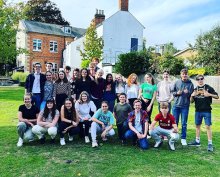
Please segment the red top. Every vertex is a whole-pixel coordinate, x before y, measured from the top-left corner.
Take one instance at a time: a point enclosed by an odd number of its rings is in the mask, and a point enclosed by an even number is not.
[[[158,113],[160,114],[157,114],[154,120],[158,122],[159,122],[159,126],[162,128],[167,129],[171,129],[174,127],[171,125],[176,124],[174,116],[168,113],[166,118],[163,117],[162,113]]]

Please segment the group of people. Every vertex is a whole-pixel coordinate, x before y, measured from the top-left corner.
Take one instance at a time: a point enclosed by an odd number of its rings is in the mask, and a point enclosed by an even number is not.
[[[46,66],[47,70],[45,74],[41,74],[41,64],[37,62],[34,66],[34,73],[29,74],[27,78],[25,87],[24,104],[19,107],[18,117],[19,123],[17,127],[19,138],[17,146],[21,147],[25,139],[32,141],[35,134],[39,139],[41,144],[45,143],[45,134],[48,133],[51,138],[51,143],[55,143],[55,138],[59,133],[60,139],[60,144],[65,146],[65,135],[68,135],[68,140],[73,141],[74,135],[78,135],[85,140],[85,143],[92,141],[92,147],[98,147],[97,133],[101,133],[101,137],[102,141],[107,141],[108,136],[113,136],[115,133],[113,126],[116,122],[118,137],[122,144],[126,144],[128,139],[132,140],[133,145],[137,145],[142,149],[148,149],[149,145],[148,138],[152,137],[155,141],[154,148],[159,148],[162,144],[164,140],[169,139],[168,144],[171,150],[175,150],[174,143],[179,139],[178,128],[179,120],[181,116],[181,144],[186,147],[187,127],[188,115],[190,102],[195,102],[196,114],[195,112],[196,135],[196,139],[187,144],[191,146],[200,146],[200,128],[204,117],[207,130],[208,140],[208,151],[213,151],[211,125],[211,110],[212,98],[218,99],[218,95],[212,87],[204,83],[204,75],[199,75],[196,77],[197,83],[196,89],[189,78],[187,69],[182,69],[180,73],[181,78],[173,84],[169,81],[169,71],[165,70],[163,73],[163,80],[156,84],[152,73],[147,73],[144,78],[144,83],[139,84],[137,75],[132,72],[125,83],[121,74],[115,74],[115,81],[111,73],[107,74],[105,80],[103,77],[104,71],[97,67],[98,59],[94,58],[93,62],[86,68],[73,70],[73,76],[70,75],[71,68],[67,66],[64,70],[60,70],[57,74],[52,72],[51,68],[52,64],[47,62]],[[158,103],[158,113],[152,121],[151,118],[153,107],[156,99]],[[156,126],[157,122],[160,125]]]

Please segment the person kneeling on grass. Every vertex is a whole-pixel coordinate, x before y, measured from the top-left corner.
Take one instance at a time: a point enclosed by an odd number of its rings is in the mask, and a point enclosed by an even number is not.
[[[66,98],[64,104],[61,108],[61,122],[59,124],[60,139],[60,143],[62,146],[66,144],[65,141],[64,136],[68,131],[69,137],[69,141],[73,141],[73,135],[75,135],[79,133],[79,125],[78,127],[79,122],[79,118],[77,113],[76,112],[75,108],[73,104],[73,99],[71,98]]]
[[[148,129],[148,122],[149,118],[147,112],[141,109],[141,104],[143,103],[139,100],[135,100],[133,104],[134,104],[134,111],[130,112],[128,116],[128,120],[129,130],[126,131],[125,136],[126,139],[132,139],[133,141],[133,145],[136,145],[136,142],[138,142],[141,149],[145,150],[149,148],[148,142],[146,138]]]
[[[149,129],[149,132],[151,136],[156,142],[154,146],[155,148],[159,148],[162,144],[163,142],[161,136],[165,136],[168,137],[169,141],[169,146],[172,151],[176,150],[175,149],[174,143],[179,139],[178,129],[174,116],[169,113],[169,104],[166,102],[161,102],[160,105],[160,113],[156,115],[156,116]],[[158,121],[159,124],[160,125],[155,128],[155,126]]]
[[[19,139],[17,143],[17,147],[21,147],[23,145],[23,141],[25,140],[29,140],[29,141],[33,140],[34,136],[32,132],[32,128],[36,123],[39,112],[39,110],[36,106],[31,104],[31,94],[28,93],[24,95],[24,104],[19,107],[18,114],[19,123],[18,123],[17,127],[19,138]]]
[[[46,105],[45,107],[40,113],[37,119],[37,125],[36,125],[32,128],[32,132],[36,135],[37,135],[40,140],[40,143],[43,144],[45,143],[45,139],[46,139],[44,134],[47,132],[51,137],[51,143],[55,143],[55,137],[57,134],[57,124],[59,117],[59,112],[60,111],[56,110],[56,106],[54,100],[52,99],[46,101]]]
[[[211,107],[212,102],[212,98],[218,99],[219,97],[218,95],[212,87],[204,83],[204,76],[202,75],[197,75],[196,78],[197,82],[197,86],[194,91],[190,98],[191,102],[194,102],[195,100],[195,110],[196,110],[195,114],[196,134],[196,139],[188,144],[190,146],[200,146],[200,131],[203,117],[205,122],[205,123],[207,131],[208,143],[207,151],[212,152],[213,152],[212,138],[212,134],[211,125],[212,125],[211,112],[212,108]]]
[[[119,99],[119,103],[117,103],[114,107],[114,114],[116,121],[117,128],[118,132],[118,136],[121,141],[122,145],[123,144],[125,143],[125,139],[124,135],[128,128],[128,124],[127,119],[129,113],[133,110],[130,105],[131,104],[126,103],[126,94],[124,93],[120,93],[118,97]]]
[[[113,130],[114,118],[113,113],[108,110],[108,103],[107,101],[103,101],[101,104],[101,108],[97,110],[95,114],[93,115],[92,120],[93,121],[91,125],[91,131],[92,143],[92,147],[98,147],[98,144],[96,139],[97,133],[97,132],[101,132],[101,136],[103,141],[105,141],[107,140],[106,136],[113,136],[115,133],[114,128]]]

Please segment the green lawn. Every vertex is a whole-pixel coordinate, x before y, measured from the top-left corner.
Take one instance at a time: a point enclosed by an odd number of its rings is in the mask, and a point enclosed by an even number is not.
[[[127,176],[131,177],[146,176],[211,176],[215,177],[220,175],[220,104],[213,104],[213,142],[216,150],[212,153],[206,151],[207,145],[207,138],[205,129],[203,125],[201,140],[202,146],[198,148],[194,147],[182,147],[179,141],[176,145],[176,152],[169,151],[166,141],[159,150],[151,148],[146,151],[142,151],[139,149],[130,145],[121,146],[116,137],[103,144],[101,147],[93,149],[90,145],[85,145],[83,141],[77,138],[73,143],[69,143],[64,147],[60,147],[58,139],[55,145],[51,145],[47,141],[45,145],[41,145],[36,141],[29,143],[25,143],[22,148],[17,148],[16,145],[18,137],[16,130],[18,105],[22,104],[22,97],[24,92],[23,88],[0,88],[0,176],[41,176],[92,176],[96,177],[101,176]],[[188,140],[192,140],[195,136],[194,121],[194,106],[191,106],[188,125]],[[153,115],[157,114],[157,105],[155,105]],[[67,164],[65,160],[72,160],[72,163]],[[151,147],[153,146],[154,142],[150,140]]]

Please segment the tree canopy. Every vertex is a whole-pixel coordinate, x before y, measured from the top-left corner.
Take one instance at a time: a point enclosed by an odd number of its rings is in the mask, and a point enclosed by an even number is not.
[[[61,12],[58,7],[57,9],[57,5],[49,0],[28,0],[25,6],[24,13],[26,17],[26,19],[35,21],[48,23],[62,25],[69,25],[69,22],[65,20],[62,16]]]
[[[101,37],[98,37],[95,26],[91,23],[89,27],[86,32],[85,37],[85,41],[83,42],[84,48],[85,49],[80,51],[82,58],[82,65],[84,65],[84,63],[89,63],[94,57],[101,58],[103,51],[102,52],[103,46],[103,41]]]
[[[197,59],[198,63],[205,67],[209,74],[216,74],[220,69],[220,26],[215,26],[213,29],[205,33],[199,35],[196,40],[194,48],[198,51],[198,54]]]

